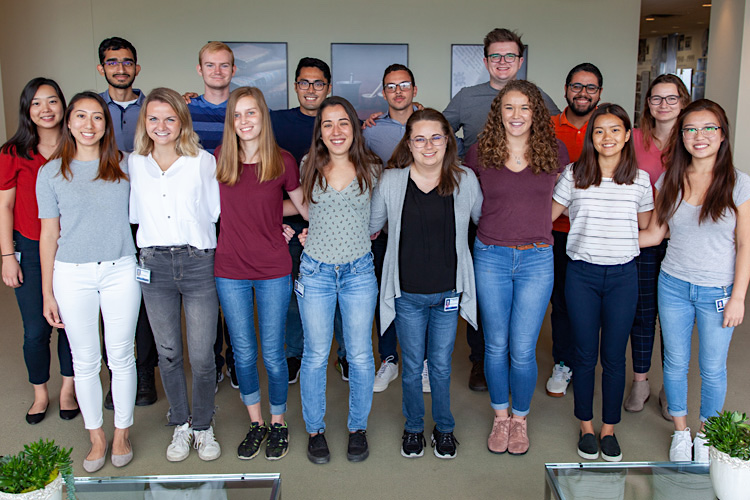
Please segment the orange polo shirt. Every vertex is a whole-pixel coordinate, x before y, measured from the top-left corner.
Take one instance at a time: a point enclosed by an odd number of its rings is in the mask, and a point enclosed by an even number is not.
[[[572,125],[568,120],[566,116],[567,106],[561,114],[552,117],[556,135],[567,147],[571,162],[577,161],[582,151],[588,121],[579,129]],[[562,215],[553,224],[553,230],[563,232],[569,232],[570,226],[569,217]]]

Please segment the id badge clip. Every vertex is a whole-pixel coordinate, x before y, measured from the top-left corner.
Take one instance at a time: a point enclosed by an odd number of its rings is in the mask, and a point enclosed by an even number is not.
[[[147,284],[149,284],[150,280],[151,270],[144,267],[138,266],[136,269],[136,281]]]

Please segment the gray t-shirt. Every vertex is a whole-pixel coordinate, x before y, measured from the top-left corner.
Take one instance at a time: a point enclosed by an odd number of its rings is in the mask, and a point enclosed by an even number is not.
[[[371,246],[369,231],[370,211],[370,192],[366,189],[362,194],[355,176],[350,184],[341,191],[337,191],[329,186],[323,190],[316,184],[313,190],[312,197],[315,203],[309,203],[309,232],[304,251],[313,259],[329,264],[338,264],[352,262],[370,252]]]
[[[698,286],[713,287],[730,286],[734,280],[736,253],[735,238],[736,216],[733,211],[727,210],[717,223],[710,218],[698,224],[701,206],[694,206],[682,201],[668,222],[670,237],[665,258],[661,268],[664,272],[676,278]],[[733,191],[733,201],[737,207],[750,199],[750,176],[735,169],[736,181]],[[654,185],[657,190],[661,190],[664,180],[664,173]]]
[[[60,173],[61,159],[54,159],[40,169],[37,179],[36,192],[40,219],[60,217],[60,235],[55,260],[70,263],[83,263],[107,261],[113,261],[125,256],[136,254],[128,218],[129,190],[129,180],[113,181],[93,180],[97,174],[99,160],[85,162],[74,160],[70,164],[72,176],[69,180],[64,179]],[[127,157],[119,163],[123,171],[127,174]]]

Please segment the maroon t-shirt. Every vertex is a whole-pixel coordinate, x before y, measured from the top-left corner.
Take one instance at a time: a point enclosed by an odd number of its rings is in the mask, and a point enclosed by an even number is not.
[[[478,157],[478,145],[474,144],[469,150],[463,163],[474,171],[480,183],[483,195],[482,214],[478,225],[477,236],[485,245],[514,246],[541,242],[553,245],[551,213],[552,195],[558,172],[533,174],[530,167],[516,173],[506,168],[486,168],[480,164]],[[566,150],[560,150],[559,154],[560,160],[566,161],[568,157]],[[561,164],[559,172],[563,170],[565,164]]]
[[[276,279],[290,274],[292,269],[290,253],[282,232],[283,192],[289,192],[299,187],[299,171],[292,154],[281,150],[285,168],[283,175],[270,181],[259,183],[257,175],[257,164],[243,164],[243,168],[239,181],[231,187],[220,182],[221,223],[220,232],[215,256],[215,277],[248,280]],[[221,153],[217,149],[217,156]]]

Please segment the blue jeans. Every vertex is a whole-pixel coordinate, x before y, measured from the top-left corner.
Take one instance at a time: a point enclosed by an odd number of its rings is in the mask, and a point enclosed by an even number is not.
[[[638,289],[638,275],[634,260],[622,265],[598,265],[572,259],[568,265],[565,288],[569,317],[576,349],[575,372],[573,379],[575,416],[582,421],[593,420],[593,401],[596,365],[601,353],[602,376],[602,423],[614,425],[620,422],[623,395],[625,386],[626,350],[636,308]]]
[[[402,407],[406,421],[405,428],[407,432],[420,433],[424,431],[424,398],[421,379],[426,344],[432,403],[432,415],[438,430],[445,433],[454,431],[455,422],[450,409],[450,389],[451,362],[455,341],[459,310],[445,311],[445,300],[450,297],[457,298],[461,295],[454,291],[430,294],[414,294],[401,292],[401,297],[395,299],[396,315],[395,319],[396,329],[402,352]]]
[[[474,247],[474,264],[478,303],[484,329],[485,347],[485,371],[493,410],[501,410],[509,408],[509,394],[513,395],[512,414],[519,416],[528,415],[537,377],[536,346],[542,323],[552,291],[554,275],[552,246],[524,250],[484,244],[477,237]]]
[[[181,321],[181,302],[184,307],[187,343],[192,374],[192,425],[195,430],[205,430],[209,428],[214,412],[216,377],[216,368],[213,348],[215,343],[219,304],[214,277],[214,249],[198,249],[187,246],[142,248],[140,252],[141,265],[151,270],[151,283],[141,285],[150,323],[153,330],[159,356],[159,367],[165,393],[170,404],[169,425],[182,425],[191,418],[183,360],[183,349]]]
[[[316,260],[303,253],[300,268],[299,283],[305,288],[298,293],[298,300],[304,331],[304,351],[301,369],[301,397],[303,408],[303,416],[308,434],[325,431],[324,419],[326,408],[326,369],[332,341],[334,316],[337,302],[341,310],[344,336],[349,364],[349,413],[347,425],[350,432],[366,428],[373,397],[374,367],[372,347],[372,327],[375,307],[378,293],[372,254],[368,253],[352,262],[339,264],[327,264]]]
[[[659,312],[664,342],[665,355],[664,368],[664,383],[670,415],[678,417],[687,415],[688,373],[691,351],[691,341],[694,323],[697,323],[699,339],[699,363],[701,378],[701,397],[700,420],[704,421],[709,417],[714,416],[723,409],[726,394],[727,380],[726,359],[734,328],[722,328],[723,313],[716,310],[715,300],[731,296],[732,286],[725,287],[703,287],[680,280],[662,271],[659,276],[658,289]]]
[[[287,412],[288,372],[284,348],[284,326],[291,287],[291,275],[279,278],[264,280],[239,280],[216,277],[216,286],[219,298],[228,326],[234,353],[235,368],[239,384],[241,399],[246,406],[260,403],[261,395],[257,365],[258,353],[258,344],[255,330],[254,309],[254,295],[257,300],[258,320],[263,359],[268,376],[270,408],[272,415],[281,415]]]

